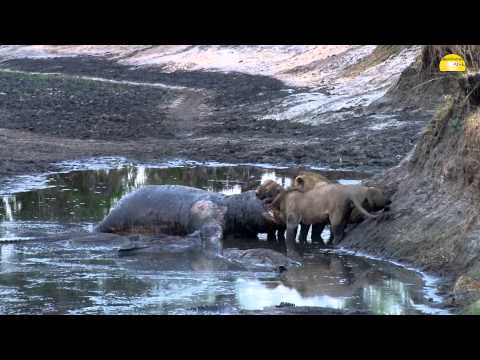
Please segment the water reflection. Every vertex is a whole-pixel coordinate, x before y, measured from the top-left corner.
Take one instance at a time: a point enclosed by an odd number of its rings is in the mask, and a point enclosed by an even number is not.
[[[117,265],[115,256],[93,248],[88,251],[81,251],[58,245],[47,247],[39,246],[29,249],[21,245],[1,245],[0,248],[17,247],[14,252],[24,254],[21,258],[13,259],[12,266],[7,273],[4,268],[0,273],[0,294],[1,312],[9,314],[138,314],[165,314],[181,312],[198,305],[210,305],[215,303],[218,296],[227,295],[233,283],[231,274],[224,273],[200,274],[189,272],[161,272],[150,270],[135,272],[128,271]]]
[[[256,280],[246,281],[240,278],[237,283],[238,299],[243,309],[250,310],[261,310],[267,307],[272,307],[282,303],[290,303],[299,306],[316,306],[340,309],[345,307],[345,299],[331,297],[327,295],[322,295],[306,297],[302,296],[297,290],[287,287],[282,284],[279,284],[272,288],[266,283]]]
[[[48,187],[40,190],[20,192],[13,195],[3,196],[0,205],[0,218],[3,222],[40,220],[66,223],[97,222],[104,218],[119,199],[132,190],[146,184],[177,184],[198,187],[206,190],[225,193],[230,195],[254,188],[267,179],[273,179],[285,186],[290,186],[295,171],[287,169],[267,169],[251,166],[240,166],[210,167],[200,166],[169,168],[148,168],[144,166],[125,166],[115,169],[109,169],[86,171],[76,171],[50,175],[47,180]],[[339,177],[338,173],[325,173],[332,178]],[[359,178],[363,176],[356,174]]]
[[[15,197],[9,196],[3,196],[2,199],[4,211],[4,216],[3,216],[5,221],[13,221],[13,214],[11,202],[13,202],[13,206],[15,209],[16,205]],[[21,210],[21,205],[20,208]]]
[[[237,280],[238,299],[242,307],[251,310],[260,310],[265,307],[277,305],[282,302],[292,303],[298,306],[316,306],[340,309],[359,309],[378,314],[394,315],[419,313],[420,309],[425,310],[425,301],[422,286],[422,279],[413,272],[393,266],[387,263],[350,256],[341,256],[330,254],[314,254],[303,267],[290,270],[282,275],[279,281],[266,282]]]
[[[236,313],[243,309],[255,310],[285,302],[293,303],[298,306],[318,306],[334,308],[363,309],[382,314],[401,314],[428,312],[432,310],[426,301],[422,278],[416,273],[385,263],[352,256],[321,253],[313,248],[306,252],[306,263],[304,267],[290,270],[280,276],[270,273],[224,272],[163,271],[153,262],[142,267],[135,266],[135,259],[120,259],[114,249],[92,244],[73,246],[67,242],[44,244],[1,244],[2,239],[20,239],[89,226],[100,221],[123,195],[144,184],[181,184],[232,195],[253,188],[271,178],[288,187],[297,171],[289,169],[272,169],[249,166],[199,166],[160,168],[124,165],[113,168],[55,174],[47,176],[47,187],[3,196],[0,206],[0,313],[13,314],[194,314],[193,308],[200,306],[228,306],[228,313]],[[364,175],[321,171],[322,174],[332,179],[362,179]]]
[[[305,266],[297,269],[291,269],[280,276],[268,273],[224,272],[160,271],[154,266],[133,270],[124,263],[129,258],[118,258],[115,252],[98,247],[73,248],[67,243],[33,245],[9,244],[0,245],[0,313],[39,314],[183,314],[194,313],[193,308],[200,306],[228,307],[228,313],[237,313],[243,310],[259,310],[285,302],[292,303],[298,306],[316,306],[340,309],[353,309],[370,311],[377,314],[415,314],[435,311],[426,300],[422,280],[419,274],[385,262],[348,255],[326,254],[314,249],[308,251]]]
[[[1,246],[0,247],[0,272],[8,272],[13,271],[11,270],[15,268],[15,263],[17,259],[17,254],[15,250],[15,246],[12,244],[5,244]]]

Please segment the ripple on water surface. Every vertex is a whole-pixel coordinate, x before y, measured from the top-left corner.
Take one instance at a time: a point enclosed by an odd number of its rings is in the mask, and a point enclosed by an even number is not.
[[[14,185],[0,186],[2,197],[0,204],[0,313],[49,314],[195,314],[200,307],[206,313],[236,314],[243,310],[259,310],[284,302],[293,303],[299,306],[316,306],[340,309],[358,309],[381,314],[411,314],[438,311],[428,302],[424,278],[417,272],[389,263],[348,254],[320,251],[313,248],[307,251],[306,263],[302,268],[290,270],[280,275],[276,273],[168,271],[157,271],[154,265],[136,266],[140,260],[119,258],[114,247],[95,244],[74,246],[68,241],[49,243],[20,242],[35,237],[67,231],[88,231],[103,218],[123,195],[143,185],[152,184],[176,184],[198,187],[206,190],[233,194],[254,188],[267,179],[273,179],[285,186],[291,185],[295,170],[264,164],[260,166],[211,163],[204,164],[182,161],[157,164],[135,164],[124,159],[102,158],[97,160],[61,164],[63,171],[34,177],[17,178]],[[360,173],[314,169],[326,176],[344,183],[357,183],[367,175]],[[268,243],[261,241],[260,245],[266,247]],[[17,239],[15,243],[4,242]]]

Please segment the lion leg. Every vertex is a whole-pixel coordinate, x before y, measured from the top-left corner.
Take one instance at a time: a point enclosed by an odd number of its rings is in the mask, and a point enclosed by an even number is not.
[[[330,233],[328,241],[328,243],[332,243],[334,239],[333,230],[331,224],[330,226]]]
[[[344,237],[345,224],[341,223],[340,224],[332,225],[333,239],[334,237],[332,245],[338,245]]]
[[[299,223],[299,220],[294,218],[293,216],[287,216],[286,244],[287,256],[295,260],[300,260],[301,257],[296,248],[296,236]]]
[[[321,235],[324,229],[325,225],[326,224],[312,224],[312,233],[311,235],[312,243],[319,243],[323,245],[324,243],[322,238]]]
[[[284,228],[282,228],[277,230],[277,234],[278,242],[281,243],[285,243],[285,231],[286,229]]]
[[[276,239],[275,230],[271,230],[267,232],[267,241],[270,242],[276,242]]]
[[[300,226],[299,243],[302,244],[306,244],[307,240],[308,233],[310,225],[301,223]]]
[[[333,215],[330,219],[331,229],[332,234],[333,232],[333,240],[332,244],[337,245],[343,240],[345,233],[345,229],[348,223],[348,220],[350,216],[351,208],[347,206],[343,206],[345,207],[337,208]]]

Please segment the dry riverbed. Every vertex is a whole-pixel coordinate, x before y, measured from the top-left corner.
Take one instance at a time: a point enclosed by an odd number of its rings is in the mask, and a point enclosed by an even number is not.
[[[86,157],[117,155],[139,160],[189,159],[202,161],[245,162],[327,166],[333,168],[355,168],[367,171],[377,171],[396,164],[411,149],[427,116],[418,113],[392,112],[386,115],[378,113],[374,108],[349,109],[353,115],[348,120],[328,121],[318,126],[289,121],[269,119],[272,107],[281,104],[285,97],[295,92],[304,93],[309,89],[288,87],[279,80],[265,76],[231,73],[220,73],[200,71],[166,73],[160,68],[147,69],[143,68],[134,69],[108,60],[90,57],[44,59],[21,59],[5,61],[0,66],[0,176],[47,170],[53,161],[79,159]],[[379,117],[389,117],[387,125],[377,126]],[[335,119],[338,113],[325,114],[329,120]]]

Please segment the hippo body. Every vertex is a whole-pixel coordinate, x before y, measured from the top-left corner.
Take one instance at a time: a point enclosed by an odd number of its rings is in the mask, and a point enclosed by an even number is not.
[[[261,201],[257,199],[253,191],[231,196],[180,185],[151,185],[143,187],[128,194],[122,198],[116,206],[94,230],[98,232],[115,233],[123,234],[128,233],[161,234],[184,236],[199,230],[204,250],[218,254],[222,253],[222,241],[224,234],[256,234],[260,232],[268,232],[271,226],[275,226],[275,220],[266,211]]]
[[[183,236],[189,234],[198,229],[202,214],[202,210],[204,216],[211,215],[210,218],[214,217],[215,210],[219,211],[221,216],[218,220],[223,220],[223,207],[223,195],[189,187],[176,185],[152,185],[142,187],[124,196],[101,223],[94,229],[99,232],[126,233],[138,233],[179,235]],[[196,212],[192,211],[195,204],[200,202],[205,205]]]

